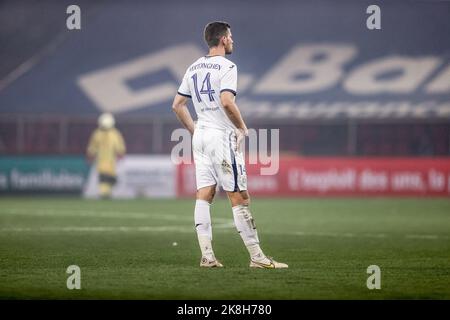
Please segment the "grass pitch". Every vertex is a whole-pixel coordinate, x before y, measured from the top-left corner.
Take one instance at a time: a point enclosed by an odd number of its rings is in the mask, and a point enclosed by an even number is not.
[[[193,225],[193,200],[91,201],[71,198],[4,198],[0,198],[0,298],[5,299],[450,299],[450,199],[253,199],[252,208],[263,250],[276,259],[289,264],[288,270],[250,270],[247,252],[233,225],[231,210],[226,200],[218,198],[212,208],[215,253],[226,267],[222,269],[199,269],[200,254]],[[367,269],[371,264],[381,267],[381,290],[369,290],[366,285]],[[66,268],[70,265],[78,265],[81,269],[81,290],[68,290]]]

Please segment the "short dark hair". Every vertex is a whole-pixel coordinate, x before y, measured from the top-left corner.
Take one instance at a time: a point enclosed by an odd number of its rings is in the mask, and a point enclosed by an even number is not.
[[[228,23],[220,21],[214,21],[216,22],[211,22],[206,25],[204,32],[204,38],[209,47],[213,47],[218,45],[221,37],[226,36],[228,31],[231,27]]]

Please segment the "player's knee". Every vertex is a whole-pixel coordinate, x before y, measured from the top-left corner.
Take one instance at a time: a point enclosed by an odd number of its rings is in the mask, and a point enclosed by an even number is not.
[[[210,203],[212,203],[212,202],[214,198],[214,194],[208,193],[201,193],[197,192],[197,200],[202,200],[206,201]]]
[[[250,205],[250,196],[248,192],[248,191],[244,190],[246,191],[241,191],[240,193],[242,200],[242,204],[244,205],[248,205],[246,206]]]
[[[216,192],[216,190],[215,186],[210,186],[212,187],[207,187],[197,190],[197,194],[196,198],[199,200],[202,200],[212,203]]]
[[[232,206],[243,205],[249,205],[250,203],[250,197],[247,191],[242,191],[238,192],[228,192],[228,196],[230,200]]]
[[[212,203],[215,196],[216,190],[214,189],[216,188],[212,189],[208,196],[208,200],[206,200],[210,203]]]

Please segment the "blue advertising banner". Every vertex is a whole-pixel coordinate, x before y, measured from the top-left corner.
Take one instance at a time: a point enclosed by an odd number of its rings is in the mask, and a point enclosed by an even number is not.
[[[65,30],[63,41],[28,70],[0,92],[0,113],[95,114],[105,111],[130,115],[162,115],[171,113],[171,103],[186,69],[193,61],[208,52],[201,36],[206,23],[213,20],[224,20],[231,23],[235,50],[228,58],[237,64],[239,80],[237,102],[246,117],[293,118],[450,118],[450,1],[378,1],[375,9],[369,1],[217,1],[177,1],[157,2],[149,1],[103,2],[95,13],[83,18],[80,30]],[[55,1],[55,14],[65,14],[65,9]]]
[[[81,193],[86,182],[89,169],[89,165],[83,157],[61,156],[47,157],[35,156],[33,157],[0,157],[0,194],[5,193],[59,192],[68,193]]]

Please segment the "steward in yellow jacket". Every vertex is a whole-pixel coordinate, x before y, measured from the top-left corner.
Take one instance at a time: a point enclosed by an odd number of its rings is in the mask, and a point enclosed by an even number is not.
[[[98,120],[99,126],[91,135],[87,149],[87,155],[90,160],[96,160],[96,165],[99,176],[99,190],[101,198],[108,198],[111,196],[112,188],[117,181],[116,165],[117,159],[123,156],[127,150],[121,133],[115,127],[115,120],[112,114],[106,113],[100,116]]]

